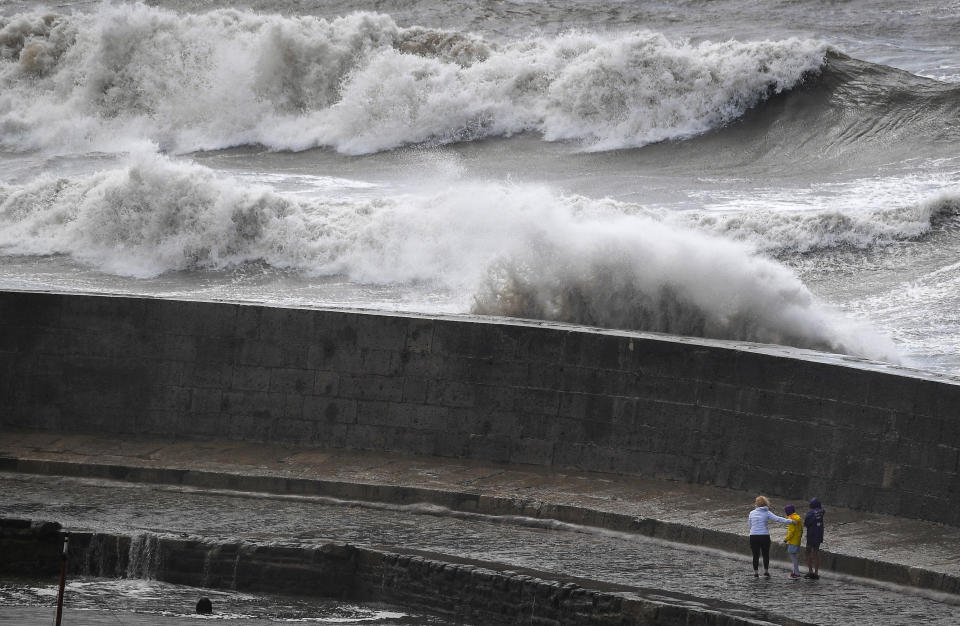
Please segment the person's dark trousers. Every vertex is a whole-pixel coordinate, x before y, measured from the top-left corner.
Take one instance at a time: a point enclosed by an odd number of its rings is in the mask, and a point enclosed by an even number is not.
[[[762,553],[764,569],[767,570],[769,567],[769,556],[771,541],[769,535],[750,535],[750,544],[753,557],[753,566],[756,571],[758,569],[759,559]]]

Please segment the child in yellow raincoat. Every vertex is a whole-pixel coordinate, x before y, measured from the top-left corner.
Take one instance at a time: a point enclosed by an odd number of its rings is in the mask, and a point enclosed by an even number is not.
[[[800,516],[796,513],[795,508],[791,503],[784,507],[786,517],[794,522],[788,526],[787,534],[784,541],[787,545],[787,549],[793,564],[793,571],[788,577],[792,579],[798,579],[802,577],[799,571],[799,554],[803,527]]]

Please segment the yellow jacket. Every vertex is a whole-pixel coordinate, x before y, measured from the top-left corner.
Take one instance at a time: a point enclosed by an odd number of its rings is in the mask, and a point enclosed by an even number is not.
[[[795,523],[789,525],[785,540],[789,544],[800,546],[803,528],[799,514],[794,513],[786,517],[789,519],[795,522]]]

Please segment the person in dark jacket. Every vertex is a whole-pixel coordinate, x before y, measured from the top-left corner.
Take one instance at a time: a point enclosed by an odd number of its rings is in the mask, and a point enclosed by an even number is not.
[[[807,540],[806,553],[808,572],[804,578],[819,579],[819,549],[824,537],[824,516],[825,512],[818,498],[814,497],[810,501],[808,510],[803,523],[806,529]]]

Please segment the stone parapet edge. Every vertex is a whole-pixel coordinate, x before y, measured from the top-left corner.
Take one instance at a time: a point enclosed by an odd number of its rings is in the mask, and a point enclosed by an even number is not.
[[[0,471],[34,474],[106,479],[134,482],[288,495],[298,495],[399,505],[428,504],[444,507],[453,511],[491,515],[511,515],[550,520],[613,531],[638,534],[663,540],[705,547],[730,552],[743,552],[744,537],[739,534],[668,521],[600,510],[582,506],[546,502],[530,498],[513,498],[466,491],[461,492],[421,487],[290,477],[265,474],[222,472],[177,468],[40,460],[6,456],[0,458]],[[846,575],[960,595],[960,577],[923,568],[829,551],[821,549],[821,569]],[[787,558],[783,546],[774,545],[773,557]]]

